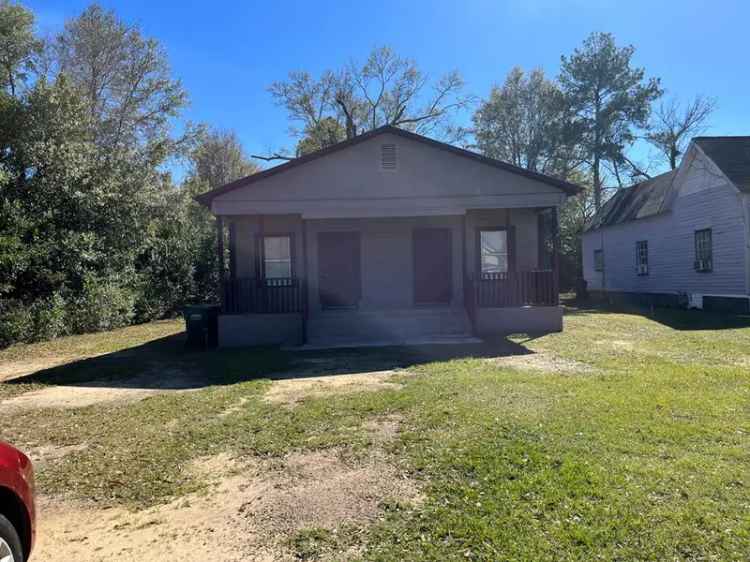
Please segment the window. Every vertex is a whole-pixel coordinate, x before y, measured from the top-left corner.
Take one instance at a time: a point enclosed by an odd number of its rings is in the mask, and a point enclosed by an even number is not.
[[[603,250],[599,249],[594,251],[593,255],[594,259],[594,270],[598,272],[604,271],[604,254]]]
[[[648,241],[636,241],[636,270],[638,275],[648,275]]]
[[[397,168],[397,149],[396,144],[383,144],[381,147],[381,170],[390,171],[395,171]]]
[[[711,272],[713,267],[712,260],[712,231],[710,228],[695,231],[695,255],[694,270],[701,272]]]
[[[262,240],[262,254],[263,276],[266,279],[277,279],[290,278],[294,275],[292,271],[291,238],[288,234],[280,236],[265,236]]]
[[[508,230],[480,230],[480,260],[481,274],[484,276],[490,276],[501,273],[507,273],[509,269],[509,255],[508,234]]]

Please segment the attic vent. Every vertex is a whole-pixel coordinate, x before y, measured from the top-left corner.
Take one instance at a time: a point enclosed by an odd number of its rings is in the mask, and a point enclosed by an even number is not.
[[[396,144],[381,144],[381,170],[392,171],[397,170],[397,153]]]

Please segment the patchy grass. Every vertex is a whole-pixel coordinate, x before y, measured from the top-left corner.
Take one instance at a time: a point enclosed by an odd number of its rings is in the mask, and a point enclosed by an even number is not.
[[[239,456],[278,458],[298,450],[342,448],[355,458],[377,449],[410,478],[420,482],[424,499],[417,507],[386,501],[380,521],[354,533],[322,528],[302,530],[288,540],[299,559],[314,560],[345,548],[368,560],[594,560],[745,560],[750,550],[750,383],[750,322],[694,312],[660,311],[653,317],[595,309],[570,311],[563,333],[534,338],[518,335],[508,343],[456,350],[451,358],[392,350],[364,350],[359,357],[375,371],[406,365],[410,374],[390,378],[399,385],[360,392],[310,395],[289,408],[263,400],[274,374],[288,368],[289,356],[269,349],[185,354],[176,339],[149,344],[147,331],[110,355],[32,375],[30,387],[108,377],[164,366],[189,368],[202,374],[206,384],[195,391],[152,396],[140,402],[73,409],[18,412],[4,417],[1,438],[26,446],[72,447],[70,453],[41,465],[39,479],[43,494],[62,494],[140,509],[200,489],[206,484],[187,468],[191,460],[230,451]],[[535,352],[586,368],[556,372],[537,362],[533,371],[485,357],[507,351]],[[399,420],[386,441],[376,438],[370,425],[384,419]],[[0,385],[0,396],[27,391],[25,382]],[[335,362],[337,353],[321,355]],[[354,363],[345,372],[358,372]]]
[[[27,344],[21,343],[0,350],[0,362],[29,359],[33,360],[40,359],[62,357],[74,357],[78,358],[87,357],[124,350],[155,340],[178,334],[184,330],[184,321],[180,319],[173,319],[135,325],[111,331],[80,335],[68,336],[44,342]]]
[[[20,378],[10,384],[0,384],[0,400],[32,390],[40,389],[49,384],[84,382],[89,380],[106,378],[111,371],[115,375],[122,372],[122,361],[133,361],[135,369],[142,368],[153,355],[167,348],[176,349],[175,341],[181,341],[180,335],[184,328],[184,322],[177,320],[166,320],[131,326],[107,332],[70,336],[32,344],[17,344],[0,350],[0,383],[7,379],[30,374],[34,375]],[[94,361],[90,359],[104,356],[104,361]]]

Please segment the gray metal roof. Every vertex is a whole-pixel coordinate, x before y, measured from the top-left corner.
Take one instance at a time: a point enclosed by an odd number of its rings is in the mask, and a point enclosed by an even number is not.
[[[656,215],[662,212],[665,199],[669,192],[676,171],[670,171],[630,187],[618,189],[615,193],[601,208],[588,224],[586,230],[592,230],[606,226],[610,226]]]
[[[750,136],[727,136],[723,137],[697,137],[693,140],[739,190],[750,193]]]

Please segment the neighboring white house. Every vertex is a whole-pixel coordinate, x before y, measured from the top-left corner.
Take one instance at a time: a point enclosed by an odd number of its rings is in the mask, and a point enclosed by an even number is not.
[[[590,292],[606,294],[611,299],[637,300],[666,305],[684,305],[698,308],[747,311],[750,289],[750,137],[696,137],[691,143],[678,169],[617,192],[592,219],[583,236],[583,273]]]
[[[558,302],[556,211],[579,187],[392,127],[384,127],[242,179],[197,197],[217,216],[219,228],[229,226],[230,268],[222,284],[222,310],[219,320],[220,345],[299,343],[322,346],[423,341],[461,341],[461,337],[497,333],[561,330],[563,314]],[[223,234],[218,245],[223,256]]]

